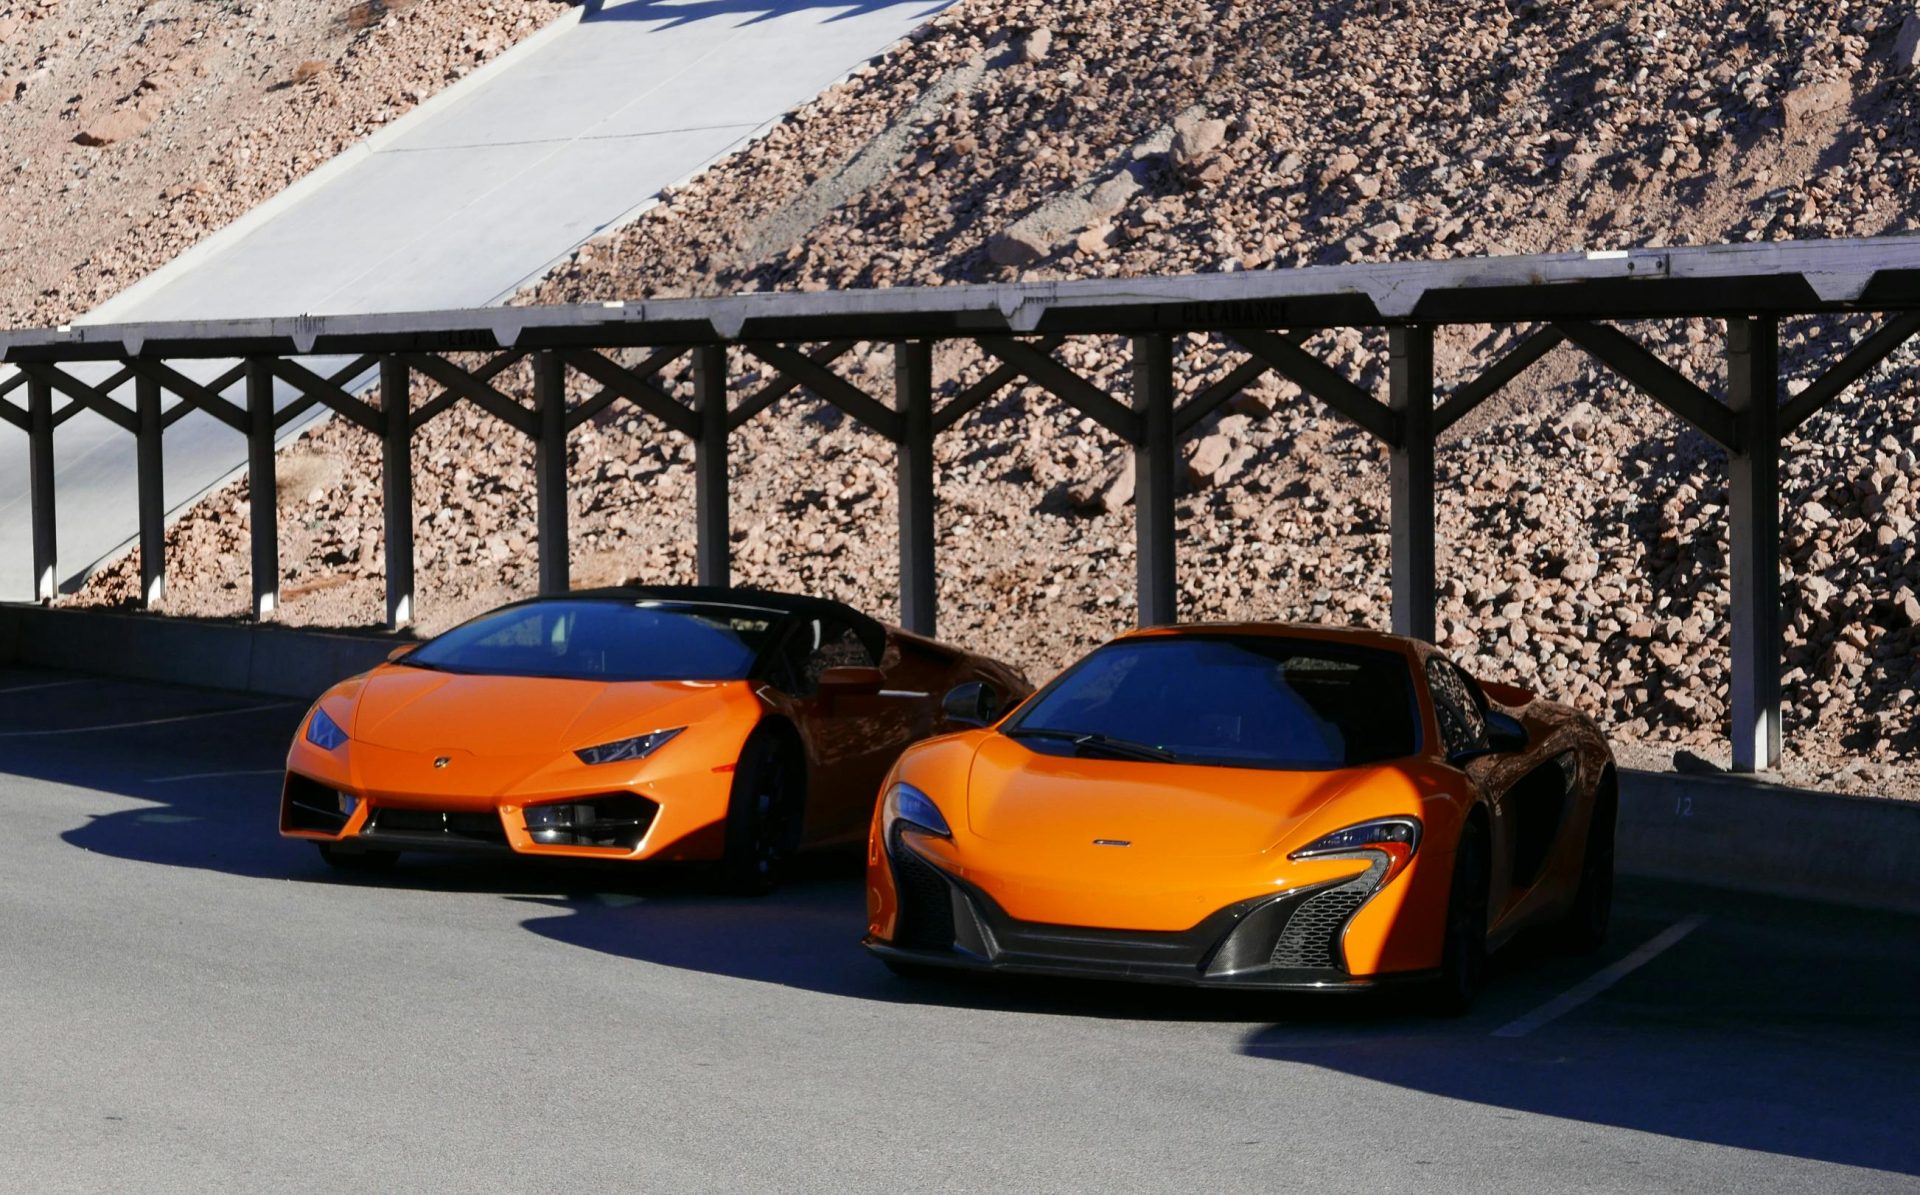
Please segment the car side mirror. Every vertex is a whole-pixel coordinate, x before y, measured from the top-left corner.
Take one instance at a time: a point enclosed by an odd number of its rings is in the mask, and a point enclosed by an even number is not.
[[[943,713],[949,722],[970,727],[984,727],[996,720],[1000,712],[999,696],[986,684],[977,681],[960,684],[948,692],[942,702]]]
[[[878,668],[859,666],[836,666],[824,670],[820,675],[817,692],[821,698],[830,700],[837,698],[875,695],[880,692],[885,682],[885,674]]]
[[[1505,754],[1525,750],[1529,743],[1529,736],[1523,724],[1517,719],[1502,712],[1490,710],[1486,715],[1486,722],[1489,744],[1493,752]]]
[[[396,661],[413,652],[423,645],[419,643],[403,643],[391,650],[385,658],[389,661]]]

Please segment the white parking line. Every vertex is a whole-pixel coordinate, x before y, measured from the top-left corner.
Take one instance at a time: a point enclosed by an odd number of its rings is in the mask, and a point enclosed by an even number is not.
[[[0,732],[0,738],[44,737],[83,734],[170,724],[188,721],[304,706],[299,702],[281,702],[122,723],[44,730],[10,731]]]
[[[1693,915],[1673,924],[1634,951],[1531,1012],[1493,1031],[1492,1036],[1511,1038],[1524,1036],[1536,1029],[1555,1020],[1592,999],[1690,934],[1706,920],[1705,915]]]

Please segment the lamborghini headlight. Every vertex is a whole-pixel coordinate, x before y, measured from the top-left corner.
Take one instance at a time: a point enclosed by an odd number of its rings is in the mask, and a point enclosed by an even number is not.
[[[896,823],[904,823],[919,831],[941,837],[951,838],[951,829],[938,807],[924,792],[906,782],[896,782],[887,791],[883,811],[883,828],[889,835]]]
[[[316,706],[309,719],[305,733],[306,740],[321,749],[331,751],[346,743],[349,737],[326,712],[323,708]]]
[[[1383,886],[1403,870],[1417,851],[1422,835],[1422,823],[1414,817],[1388,817],[1361,822],[1326,835],[1312,843],[1289,854],[1291,860],[1358,854],[1364,852],[1378,852],[1387,858],[1387,870],[1378,883]]]
[[[685,727],[654,731],[649,733],[576,750],[575,754],[584,764],[595,765],[642,760],[648,757],[685,729]]]

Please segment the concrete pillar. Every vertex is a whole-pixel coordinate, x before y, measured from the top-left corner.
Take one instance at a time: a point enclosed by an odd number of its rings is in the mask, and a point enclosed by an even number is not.
[[[163,600],[165,588],[165,521],[162,398],[159,382],[142,375],[135,382],[137,428],[136,441],[137,488],[142,608],[152,610]]]
[[[536,516],[539,568],[539,587],[541,594],[564,594],[570,590],[570,549],[566,407],[564,362],[552,351],[537,352],[533,360],[536,404],[539,422],[535,454],[536,494]]]
[[[1137,554],[1137,616],[1141,626],[1169,625],[1177,621],[1174,490],[1176,442],[1173,427],[1174,400],[1171,340],[1166,334],[1137,335],[1133,342],[1133,402],[1142,417],[1140,442],[1134,447]]]
[[[382,472],[385,549],[387,625],[396,631],[414,620],[415,556],[413,521],[413,481],[411,451],[411,369],[397,357],[383,357],[380,366],[380,402],[384,420]]]
[[[1394,633],[1432,641],[1435,635],[1435,552],[1433,334],[1431,327],[1398,327],[1390,329],[1390,407],[1399,417],[1403,440],[1390,449],[1392,626]]]
[[[936,625],[936,508],[934,466],[932,347],[929,342],[915,341],[895,344],[896,406],[902,417],[902,434],[898,452],[899,541],[902,626],[909,630],[932,638]]]
[[[53,438],[54,432],[51,384],[37,377],[30,377],[27,383],[29,428],[29,476],[35,601],[50,602],[57,596],[57,543]]]
[[[696,546],[697,578],[700,585],[730,586],[730,506],[728,468],[729,412],[727,347],[711,344],[698,346],[692,353],[696,411],[701,425],[695,445],[697,541]]]
[[[1739,448],[1729,456],[1729,484],[1732,766],[1735,773],[1777,768],[1782,752],[1779,467],[1778,334],[1775,320],[1757,318],[1728,320],[1729,402],[1740,424]]]
[[[277,536],[277,487],[275,449],[276,431],[274,401],[275,386],[271,360],[255,358],[246,363],[246,398],[248,421],[249,475],[251,542],[251,567],[254,617],[260,621],[271,617],[278,607],[280,577]]]

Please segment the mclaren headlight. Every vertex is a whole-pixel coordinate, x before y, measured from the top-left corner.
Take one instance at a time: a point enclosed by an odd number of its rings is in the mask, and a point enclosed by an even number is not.
[[[685,727],[654,731],[649,733],[576,750],[575,754],[584,764],[597,765],[641,760],[648,757],[685,729]]]
[[[896,823],[904,823],[921,832],[940,837],[951,838],[951,829],[938,807],[924,792],[905,782],[896,782],[887,791],[883,810],[883,829],[890,835]]]
[[[331,751],[348,742],[348,736],[326,712],[323,708],[316,705],[308,721],[305,733],[306,740],[323,750]]]
[[[1416,853],[1422,836],[1422,823],[1414,817],[1388,817],[1361,822],[1331,833],[1289,854],[1291,861],[1322,857],[1359,855],[1364,852],[1376,852],[1387,857],[1387,870],[1379,882],[1382,887],[1403,870]]]

